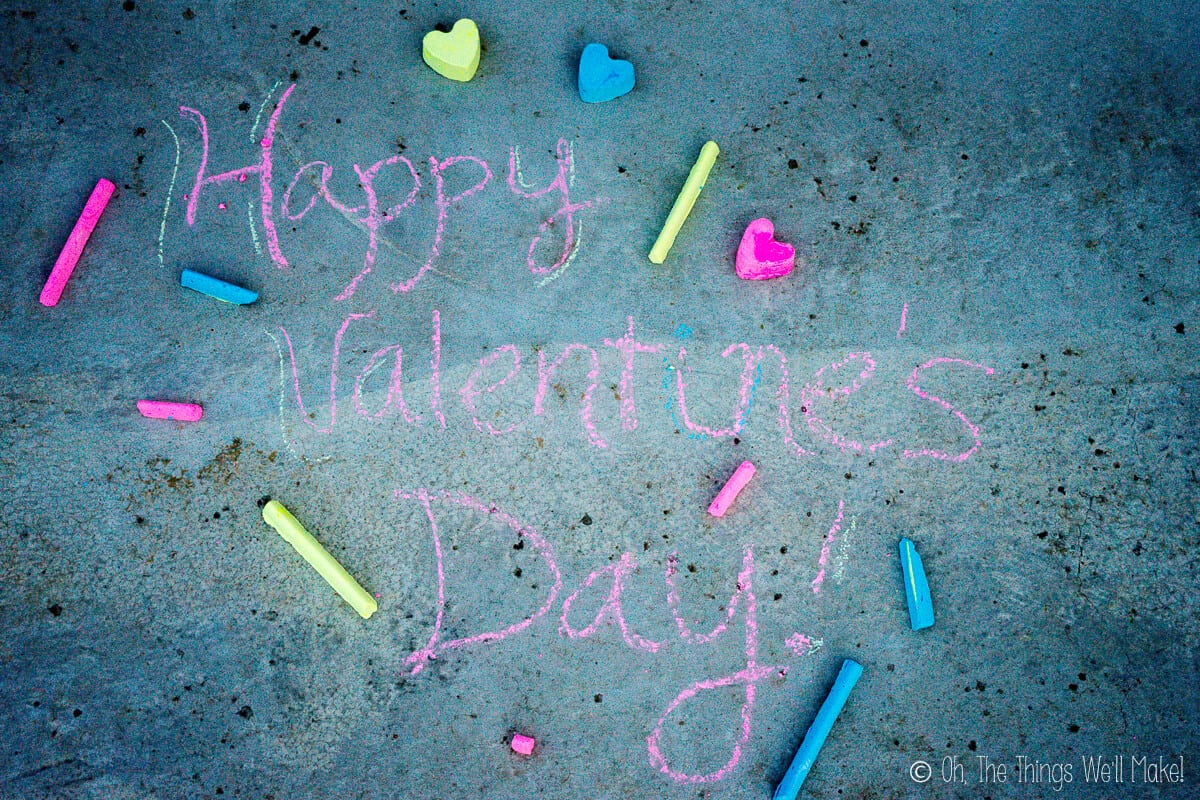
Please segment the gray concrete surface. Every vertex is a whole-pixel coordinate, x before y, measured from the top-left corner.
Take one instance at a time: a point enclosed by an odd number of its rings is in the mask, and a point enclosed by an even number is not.
[[[130,3],[0,4],[0,237],[6,243],[0,280],[0,621],[1,796],[15,798],[768,798],[844,657],[867,668],[802,792],[817,798],[1190,798],[1198,796],[1197,530],[1197,277],[1200,260],[1198,9],[1193,3],[641,3]],[[404,155],[422,180],[412,206],[379,223],[378,260],[351,298],[334,299],[364,266],[371,225],[321,200],[299,221],[284,219],[282,197],[301,164],[327,162],[330,194],[351,207],[366,202],[353,166]],[[547,187],[560,138],[571,146],[576,252],[562,272],[531,273],[525,254],[561,197],[520,198],[507,184],[510,148],[519,148],[522,181]],[[363,622],[260,520],[258,501],[283,501],[379,600],[380,612]],[[94,181],[104,175],[119,187],[58,307],[41,308],[36,296]],[[485,49],[477,78],[454,85],[420,62],[421,35],[465,15],[478,21]],[[732,258],[743,228],[765,215],[805,261],[791,277],[759,285],[736,279]],[[700,144],[712,137],[724,152],[666,264],[652,267],[645,256]],[[203,153],[197,115],[205,116],[209,175],[259,163],[265,126],[277,107],[270,208],[286,269],[271,256],[258,175],[201,188],[194,225],[185,216]],[[479,193],[447,206],[438,258],[408,293],[391,291],[429,260],[439,216],[430,159],[481,158],[494,176]],[[579,102],[572,71],[590,40],[637,66],[635,92],[600,106]],[[735,425],[743,354],[737,342],[785,354],[792,445],[780,429],[780,358],[764,350],[736,438],[689,431],[673,387],[683,368],[689,421],[717,430]],[[923,555],[938,615],[934,629],[909,631],[895,542],[909,535]],[[429,491],[443,556],[442,643],[533,621],[505,638],[419,657],[437,624],[437,560],[419,489]],[[258,289],[254,307],[226,307],[177,286],[186,266]],[[552,359],[571,343],[596,350],[591,439],[580,416],[591,354],[582,347],[548,380],[537,416],[538,352]],[[193,426],[140,419],[133,403],[142,397],[201,402],[207,415]],[[704,514],[712,495],[743,458],[760,471],[725,519]],[[713,642],[684,641],[666,599],[673,553],[681,617],[699,632],[732,618]],[[617,571],[629,643],[612,614],[579,639],[561,628],[587,630]],[[413,183],[396,160],[374,182],[382,206],[399,204]],[[549,268],[566,232],[560,215],[534,252],[536,268]],[[1087,782],[1084,760],[1120,758],[1122,783]],[[444,196],[469,189],[481,167],[445,164]],[[400,346],[407,422],[387,397],[393,353]],[[632,317],[641,351],[624,381],[619,340]],[[302,173],[290,199],[293,214],[318,190],[320,167]],[[1182,783],[1145,781],[1158,759],[1183,766]],[[530,759],[509,752],[514,731],[539,740]],[[341,342],[333,404],[329,385],[335,334],[352,313]],[[437,384],[432,363],[434,311],[441,331]],[[492,392],[514,353],[522,369]],[[472,510],[437,493],[461,493],[483,504]],[[916,761],[931,765],[928,784],[909,777]],[[530,530],[518,537],[491,505]],[[305,410],[295,402],[288,341]],[[689,686],[700,691],[659,720]],[[839,392],[872,363],[857,392]]]

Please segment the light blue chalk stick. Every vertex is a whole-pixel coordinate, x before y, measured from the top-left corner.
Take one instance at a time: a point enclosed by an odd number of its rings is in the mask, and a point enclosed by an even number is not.
[[[578,86],[581,99],[586,102],[597,103],[613,99],[629,93],[635,86],[635,72],[632,62],[610,58],[607,46],[597,43],[591,43],[584,48],[579,65]]]
[[[257,301],[258,293],[189,269],[183,269],[180,279],[181,285],[222,301],[238,305],[247,305]]]
[[[845,659],[833,686],[804,737],[788,769],[773,795],[773,800],[795,800],[815,760],[858,679],[862,675],[863,667],[852,659]]]
[[[903,537],[899,544],[901,563],[906,596],[910,618],[911,629],[915,631],[934,626],[934,614],[931,595],[921,559],[912,541]]]

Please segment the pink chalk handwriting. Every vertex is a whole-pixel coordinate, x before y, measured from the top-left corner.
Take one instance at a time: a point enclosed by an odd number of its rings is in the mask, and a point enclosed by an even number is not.
[[[547,364],[545,352],[538,350],[538,384],[533,403],[533,416],[544,415],[544,400],[553,375],[561,367],[573,351],[587,352],[590,358],[590,368],[587,374],[588,385],[583,394],[581,402],[580,417],[589,442],[599,448],[607,448],[607,443],[599,433],[593,421],[593,411],[592,400],[598,383],[599,369],[598,353],[592,348],[582,344],[568,344],[557,358]]]
[[[625,643],[633,649],[655,653],[661,648],[661,643],[648,640],[630,630],[621,605],[621,596],[627,576],[637,568],[633,554],[624,553],[618,561],[593,571],[578,588],[564,600],[560,617],[559,633],[571,639],[583,639],[594,635],[607,617],[617,624]],[[571,607],[584,590],[591,587],[602,576],[608,576],[611,580],[610,591],[591,622],[582,629],[574,629],[568,621]]]
[[[450,207],[482,190],[492,178],[492,172],[488,165],[481,159],[470,156],[453,156],[439,162],[436,158],[430,156],[430,171],[434,180],[437,217],[434,239],[429,256],[418,272],[405,281],[391,284],[392,292],[409,292],[432,267],[439,254],[444,235]],[[456,195],[446,197],[444,189],[444,174],[450,167],[463,162],[479,165],[483,172],[481,179],[471,187]]]
[[[434,628],[426,645],[409,655],[404,662],[409,675],[417,675],[430,662],[446,651],[499,641],[524,630],[549,611],[562,587],[561,575],[555,562],[551,545],[533,528],[522,524],[506,513],[464,494],[442,491],[431,493],[423,488],[411,494],[396,491],[396,498],[416,499],[424,510],[430,524],[436,562],[437,584],[437,601]],[[503,628],[443,642],[440,639],[446,604],[445,571],[441,541],[431,500],[457,505],[490,516],[509,528],[520,538],[529,542],[540,557],[554,579],[544,603],[526,617]]]
[[[556,148],[556,177],[542,189],[529,192],[523,191],[518,184],[518,155],[515,147],[510,147],[507,182],[511,193],[526,199],[537,199],[555,191],[559,194],[560,208],[541,223],[529,246],[527,254],[527,267],[534,275],[546,275],[562,268],[567,264],[575,247],[577,233],[574,216],[578,212],[592,207],[607,198],[601,198],[573,204],[569,198],[570,178],[574,171],[573,155],[566,139],[559,139]],[[564,223],[563,247],[556,261],[549,266],[537,266],[535,251],[543,236],[559,219]]]
[[[823,542],[818,562],[818,572],[810,585],[814,594],[819,594],[821,588],[825,578],[826,566],[832,544],[840,531],[843,518],[844,506],[844,500],[840,500],[837,515],[830,529]]]
[[[809,428],[815,436],[834,445],[843,452],[862,452],[865,445],[855,440],[845,438],[834,431],[816,412],[816,405],[823,400],[826,393],[846,397],[862,388],[876,368],[876,363],[868,352],[850,354],[841,361],[821,367],[814,375],[813,383],[805,386],[801,392],[802,409]],[[856,360],[861,360],[864,365],[862,372],[848,384],[833,388],[825,388],[822,375],[828,370],[836,373],[839,369]],[[865,446],[868,451],[873,452],[891,444],[893,440],[889,438]]]
[[[417,501],[429,522],[436,569],[436,603],[433,629],[426,643],[403,659],[407,674],[416,675],[445,652],[498,643],[524,631],[551,610],[564,584],[549,541],[534,529],[496,507],[461,493],[420,488],[412,492],[397,491],[394,496]],[[786,676],[787,665],[761,665],[758,661],[759,634],[756,598],[752,587],[755,566],[753,548],[743,550],[742,565],[724,610],[724,617],[710,632],[694,633],[684,619],[677,586],[678,556],[672,552],[666,565],[667,607],[674,620],[681,646],[709,645],[722,637],[741,611],[744,633],[742,648],[745,665],[728,675],[692,681],[672,698],[659,717],[646,741],[649,764],[679,784],[711,783],[726,778],[737,766],[750,736],[758,687],[766,679]],[[553,578],[553,585],[547,590],[544,602],[519,619],[502,627],[447,641],[441,639],[447,602],[445,553],[433,503],[462,507],[493,519],[530,544]],[[557,624],[561,637],[580,642],[600,634],[603,624],[616,626],[625,645],[644,656],[668,656],[667,643],[650,640],[635,632],[621,601],[629,578],[638,568],[634,554],[624,552],[617,561],[593,570],[562,602]],[[667,718],[687,703],[702,697],[703,693],[733,686],[740,687],[744,694],[727,759],[713,771],[691,773],[675,768],[661,746]],[[584,594],[599,583],[608,587],[589,622],[582,629],[572,625],[569,618]],[[821,643],[796,632],[783,643],[796,658],[815,652]],[[839,509],[838,526],[844,504],[839,504]]]
[[[778,437],[785,449],[798,458],[830,453],[876,453],[896,443],[896,436],[866,441],[834,429],[823,415],[822,406],[845,399],[862,389],[876,372],[876,362],[869,352],[852,352],[837,361],[819,367],[800,391],[804,430],[815,444],[829,446],[818,451],[799,444],[793,431],[790,362],[779,348],[771,344],[754,347],[746,343],[733,343],[719,353],[724,360],[740,351],[741,369],[728,417],[716,426],[696,419],[692,401],[697,389],[692,383],[687,349],[678,349],[679,367],[667,366],[676,376],[667,408],[674,422],[698,437],[722,438],[744,435],[755,393],[763,377],[764,366],[779,365],[776,396]],[[611,446],[596,418],[595,393],[601,381],[601,360],[595,347],[579,342],[564,344],[556,355],[537,347],[537,382],[531,399],[516,379],[522,367],[523,353],[516,344],[503,344],[481,359],[456,393],[471,426],[494,437],[512,434],[532,419],[546,415],[547,395],[552,386],[565,398],[562,374],[577,361],[585,365],[584,390],[580,396],[578,417],[583,435],[590,445],[603,450]],[[358,417],[369,422],[395,417],[410,425],[421,425],[422,415],[408,405],[403,395],[402,352],[398,345],[374,346],[372,355],[355,379],[351,397]],[[972,447],[953,454],[926,447],[905,449],[897,457],[937,459],[948,463],[963,463],[981,447],[979,427],[950,403],[924,390],[918,383],[923,372],[940,365],[971,367],[993,375],[991,368],[958,358],[936,357],[915,368],[905,383],[908,390],[957,417],[973,440]],[[340,351],[351,322],[374,317],[375,311],[348,315],[334,334],[329,369],[329,423],[317,425],[300,392],[300,369],[288,330],[281,328],[291,365],[292,393],[303,422],[321,435],[331,433],[338,423]],[[619,395],[620,426],[628,433],[639,428],[634,392],[638,354],[660,353],[665,346],[641,342],[635,335],[634,319],[627,318],[623,336],[601,340],[620,355]],[[441,429],[449,424],[442,397],[442,320],[439,310],[432,311],[429,411]],[[373,413],[365,406],[366,382],[390,354],[393,360],[386,395]],[[480,414],[483,402],[512,420],[501,427]],[[485,376],[499,364],[508,364],[505,374],[489,383]]]
[[[635,430],[638,425],[634,401],[633,382],[634,355],[638,353],[659,353],[663,347],[656,345],[648,345],[637,342],[634,336],[634,321],[631,315],[627,320],[627,333],[615,341],[607,338],[603,340],[604,345],[618,350],[622,357],[622,369],[619,387],[620,403],[620,417],[623,429],[627,431]]]
[[[729,775],[740,761],[743,747],[750,737],[758,684],[769,677],[786,675],[787,666],[762,666],[757,663],[758,633],[756,600],[752,587],[754,564],[752,548],[746,548],[743,559],[743,567],[737,578],[737,588],[729,603],[730,608],[741,597],[745,597],[744,627],[745,631],[744,651],[746,662],[745,667],[734,673],[716,678],[696,681],[680,692],[667,706],[647,740],[647,748],[651,765],[678,783],[699,784],[719,781]],[[687,773],[673,768],[661,750],[660,743],[667,718],[682,705],[702,693],[730,686],[742,686],[745,697],[740,710],[740,728],[727,761],[720,768],[708,773]],[[692,635],[692,642],[709,641],[724,632],[728,619],[708,634],[701,636]],[[682,636],[687,629],[673,604],[672,608]]]
[[[926,362],[913,370],[906,382],[907,387],[917,396],[936,404],[951,413],[961,421],[973,439],[973,445],[966,450],[953,455],[942,451],[925,448],[918,450],[904,450],[903,454],[904,458],[914,458],[925,457],[960,463],[966,460],[981,447],[979,428],[973,423],[959,410],[943,399],[923,390],[917,382],[920,374],[933,367],[942,364],[953,364],[983,370],[986,375],[994,375],[994,370],[983,365],[956,358],[938,357]]]
[[[503,429],[497,429],[489,422],[481,423],[477,415],[476,400],[485,394],[489,394],[501,388],[517,375],[520,370],[520,353],[516,346],[510,344],[501,346],[479,361],[478,367],[473,371],[460,391],[460,399],[470,415],[473,424],[480,431],[486,430],[494,436],[512,432],[517,426],[516,422]],[[504,378],[481,389],[476,389],[476,384],[486,369],[499,360],[507,352],[514,363]]]

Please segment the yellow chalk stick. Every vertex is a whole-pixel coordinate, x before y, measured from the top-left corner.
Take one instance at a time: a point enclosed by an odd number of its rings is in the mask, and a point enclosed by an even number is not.
[[[294,517],[281,503],[271,500],[262,509],[262,517],[271,526],[328,582],[333,589],[355,609],[362,618],[369,618],[378,608],[376,600],[359,585],[355,580]]]
[[[719,153],[719,147],[714,141],[708,141],[702,147],[698,159],[692,168],[684,185],[677,197],[658,237],[649,254],[649,260],[655,264],[662,264],[671,248],[682,225],[689,215],[703,187]]]

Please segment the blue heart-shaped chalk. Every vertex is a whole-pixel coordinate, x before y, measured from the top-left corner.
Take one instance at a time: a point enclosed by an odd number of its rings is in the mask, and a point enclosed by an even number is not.
[[[629,93],[634,88],[635,80],[634,68],[631,62],[609,58],[607,46],[597,43],[592,43],[587,45],[583,51],[579,66],[579,78],[578,82],[580,97],[584,102],[595,103],[607,101]]]

